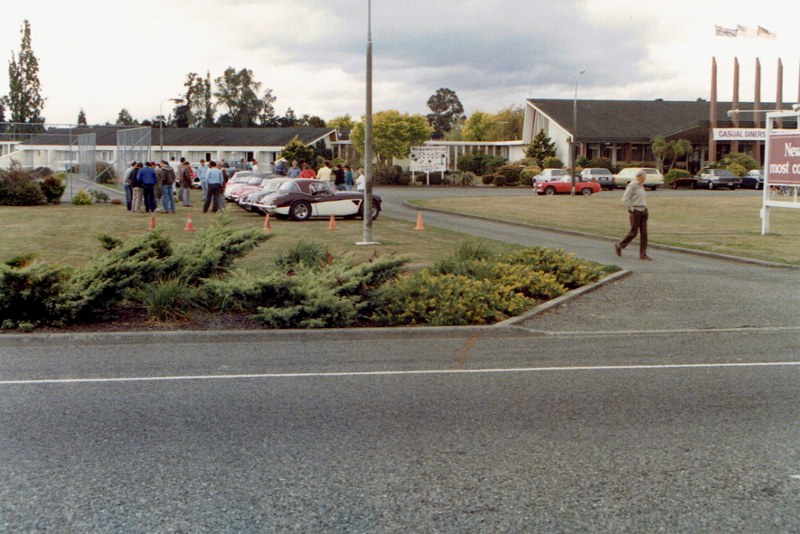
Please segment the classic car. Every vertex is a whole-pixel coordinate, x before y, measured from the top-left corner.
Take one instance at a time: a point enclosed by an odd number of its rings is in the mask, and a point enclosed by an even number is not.
[[[602,189],[613,190],[615,184],[613,175],[610,170],[603,168],[584,168],[580,174],[581,181],[595,181],[599,183]]]
[[[264,215],[266,212],[260,205],[263,198],[277,191],[280,186],[283,182],[282,177],[277,177],[274,179],[267,180],[265,184],[259,189],[242,196],[237,201],[238,205],[247,211],[255,212]]]
[[[571,194],[571,179],[568,175],[565,179],[559,181],[541,182],[534,183],[534,190],[538,195]],[[580,177],[576,180],[575,187],[576,194],[589,195],[601,191],[601,187],[599,183],[595,181],[583,181]]]
[[[740,178],[727,169],[703,169],[697,177],[695,184],[697,188],[719,189],[724,187],[733,190],[737,188],[741,182]]]
[[[280,218],[287,217],[297,221],[304,221],[314,217],[328,217],[332,216],[350,218],[363,217],[363,208],[364,194],[359,192],[336,191],[331,183],[314,179],[290,178],[275,178],[280,181],[275,192],[265,196],[254,206]],[[372,201],[372,220],[377,219],[381,209],[381,198],[373,194]]]
[[[230,200],[238,203],[243,198],[250,194],[250,193],[262,190],[275,176],[271,174],[260,174],[257,176],[253,176],[245,183],[236,188],[232,189],[230,193]]]
[[[614,176],[614,185],[617,187],[626,187],[631,181],[635,180],[636,175],[641,171],[644,170],[646,174],[645,181],[643,185],[644,187],[653,191],[664,184],[664,176],[656,168],[638,167],[632,167],[630,168],[625,168],[615,175]]]

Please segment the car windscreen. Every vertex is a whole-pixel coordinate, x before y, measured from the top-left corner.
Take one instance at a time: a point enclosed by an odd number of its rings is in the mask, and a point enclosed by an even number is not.
[[[293,181],[284,181],[280,186],[278,190],[282,192],[300,192],[299,186]]]

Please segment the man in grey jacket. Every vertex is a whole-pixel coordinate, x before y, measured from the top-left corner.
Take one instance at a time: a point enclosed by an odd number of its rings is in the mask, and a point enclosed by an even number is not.
[[[623,249],[636,237],[637,233],[640,235],[639,254],[641,260],[649,261],[652,259],[647,254],[647,242],[648,238],[647,229],[648,211],[645,199],[645,189],[643,185],[646,178],[646,172],[643,169],[636,174],[635,179],[628,184],[622,198],[622,202],[629,212],[630,224],[630,230],[623,240],[614,245],[616,255],[620,256]]]

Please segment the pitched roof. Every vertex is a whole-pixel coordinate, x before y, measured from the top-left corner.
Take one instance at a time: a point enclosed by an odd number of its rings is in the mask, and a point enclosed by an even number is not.
[[[308,127],[288,128],[172,128],[168,127],[163,129],[164,145],[170,146],[225,147],[282,147],[289,143],[296,135],[303,144],[311,144],[334,132],[334,128],[312,128]],[[48,130],[45,134],[32,137],[31,143],[37,145],[67,145],[76,143],[78,135],[95,133],[96,137],[96,144],[102,146],[117,146],[117,131],[136,127],[82,127],[70,129],[62,128]],[[151,127],[151,143],[155,145],[160,144],[160,132],[158,127]]]
[[[632,142],[650,142],[655,136],[672,137],[697,135],[700,131],[707,141],[711,103],[705,100],[689,101],[666,101],[662,100],[646,101],[620,100],[577,100],[577,139],[589,142],[600,142],[625,140]],[[528,99],[529,103],[570,132],[573,128],[573,99]],[[733,121],[726,114],[733,107],[731,102],[717,102],[717,127],[730,127]],[[740,115],[740,127],[753,127],[753,114]],[[775,103],[761,103],[760,110],[775,110]],[[740,103],[738,109],[753,110],[753,103]],[[764,118],[763,114],[760,120],[763,128]]]

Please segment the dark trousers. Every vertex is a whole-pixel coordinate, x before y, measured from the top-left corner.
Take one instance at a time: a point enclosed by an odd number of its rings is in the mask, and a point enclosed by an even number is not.
[[[154,213],[156,209],[156,202],[155,185],[143,185],[143,195],[144,199],[145,211],[149,213]]]
[[[126,200],[127,211],[131,211],[132,207],[133,193],[133,189],[131,185],[130,185],[125,184],[124,188]]]
[[[620,243],[619,241],[619,246],[623,249],[636,237],[637,233],[640,235],[640,242],[639,249],[640,257],[646,255],[648,237],[647,228],[648,212],[634,210],[629,212],[630,222],[630,231]]]
[[[220,208],[220,203],[222,195],[222,185],[215,183],[208,183],[207,186],[207,190],[206,197],[203,208],[203,213],[207,212],[210,204],[213,200],[213,205],[212,210],[215,214]]]

